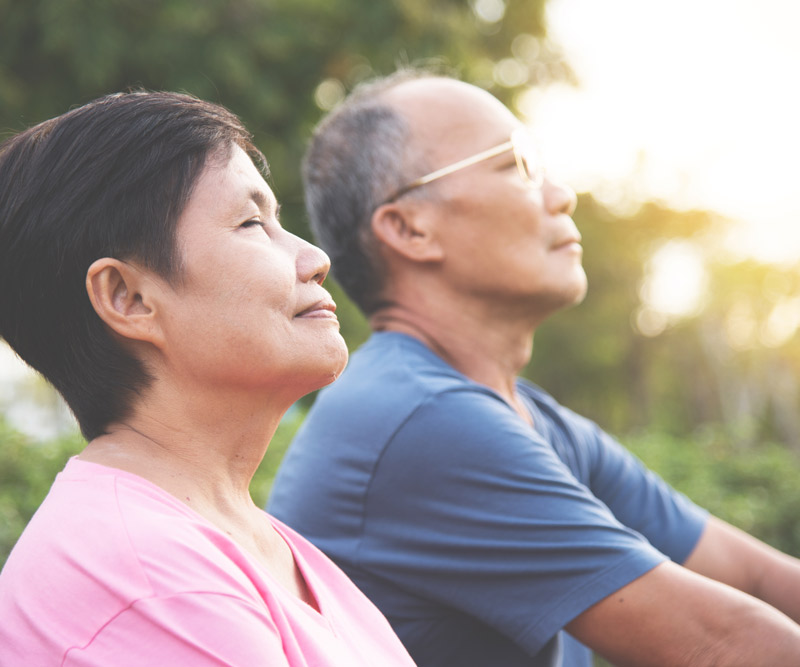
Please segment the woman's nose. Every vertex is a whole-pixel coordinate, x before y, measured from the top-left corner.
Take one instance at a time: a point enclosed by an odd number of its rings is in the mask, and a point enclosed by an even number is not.
[[[330,269],[330,260],[326,253],[321,249],[302,239],[299,239],[301,246],[298,253],[298,275],[302,282],[314,281],[321,285],[327,276]]]

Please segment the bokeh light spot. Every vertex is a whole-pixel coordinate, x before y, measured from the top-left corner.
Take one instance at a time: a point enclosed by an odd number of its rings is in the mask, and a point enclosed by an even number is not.
[[[320,109],[327,111],[332,109],[344,99],[346,92],[344,86],[338,79],[329,78],[322,81],[317,87],[314,94],[315,102]]]

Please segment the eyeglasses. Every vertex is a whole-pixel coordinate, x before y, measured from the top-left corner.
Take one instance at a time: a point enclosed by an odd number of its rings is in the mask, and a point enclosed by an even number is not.
[[[465,168],[497,156],[509,151],[513,151],[518,172],[523,181],[532,187],[541,187],[544,181],[544,167],[529,135],[524,129],[520,128],[513,131],[509,140],[499,145],[476,154],[434,171],[413,181],[400,189],[382,203],[386,204],[396,200],[407,192]]]

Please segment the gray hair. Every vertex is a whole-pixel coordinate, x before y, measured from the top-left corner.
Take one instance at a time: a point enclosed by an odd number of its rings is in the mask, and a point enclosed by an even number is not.
[[[390,76],[362,84],[317,126],[304,159],[302,171],[305,193],[305,201],[312,231],[317,242],[330,256],[333,275],[347,294],[365,314],[370,314],[378,308],[385,277],[377,252],[377,245],[371,229],[372,214],[390,195],[405,184],[409,167],[407,151],[410,135],[408,124],[402,116],[381,99],[386,91],[406,81],[433,76],[430,72],[416,69],[403,69]]]

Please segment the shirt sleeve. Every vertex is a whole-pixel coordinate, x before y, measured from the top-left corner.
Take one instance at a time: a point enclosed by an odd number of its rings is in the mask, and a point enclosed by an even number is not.
[[[548,426],[548,437],[580,482],[586,485],[594,496],[606,505],[620,523],[640,533],[657,549],[677,563],[683,563],[697,543],[706,525],[708,513],[666,483],[623,446],[594,423],[558,404],[539,389],[533,396],[539,410],[546,415],[545,422]]]
[[[110,665],[117,667],[140,667],[144,665],[171,665],[250,667],[256,665],[285,666],[289,664],[278,632],[271,619],[247,602],[232,596],[212,593],[183,593],[171,596],[148,598],[137,601],[110,621],[82,648],[70,650],[65,657],[63,667],[98,667]]]
[[[495,394],[469,388],[440,393],[422,404],[394,435],[379,462],[368,497],[362,545],[358,552],[357,566],[409,590],[475,616],[535,654],[569,621],[596,602],[653,568],[666,558],[624,524],[576,478],[550,445],[526,424]]]

